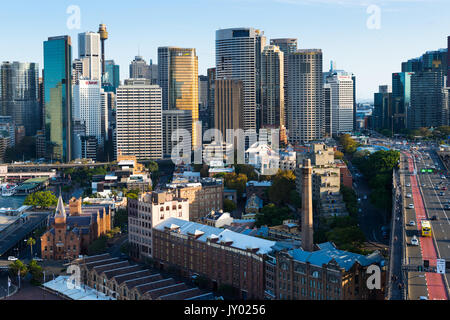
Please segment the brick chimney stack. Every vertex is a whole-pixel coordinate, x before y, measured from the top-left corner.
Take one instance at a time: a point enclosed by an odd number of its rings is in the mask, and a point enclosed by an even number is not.
[[[302,247],[304,251],[312,252],[314,247],[313,236],[313,215],[312,192],[312,168],[310,159],[304,159],[302,169]]]

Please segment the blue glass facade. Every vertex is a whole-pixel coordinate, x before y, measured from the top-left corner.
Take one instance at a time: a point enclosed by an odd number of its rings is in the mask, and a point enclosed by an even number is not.
[[[105,66],[105,75],[103,81],[103,89],[107,92],[112,92],[116,93],[116,91],[120,84],[120,69],[119,65],[116,65],[113,60],[107,60]]]
[[[44,80],[45,116],[46,153],[48,158],[56,161],[67,162],[71,160],[72,156],[72,93],[71,70],[72,52],[70,36],[61,36],[59,37],[53,37],[44,42]]]

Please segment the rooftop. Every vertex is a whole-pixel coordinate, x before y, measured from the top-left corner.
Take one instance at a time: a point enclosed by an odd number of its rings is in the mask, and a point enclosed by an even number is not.
[[[323,264],[327,264],[333,260],[342,268],[347,271],[351,269],[356,262],[363,266],[367,266],[373,264],[377,264],[384,265],[383,257],[377,252],[367,256],[340,250],[336,248],[334,244],[330,242],[326,242],[318,245],[319,251],[309,252],[299,249],[288,251],[288,253],[293,259],[304,263],[308,262],[313,265],[318,266],[322,266]]]
[[[232,247],[243,250],[250,249],[258,249],[257,254],[265,254],[271,251],[271,247],[275,244],[275,242],[239,233],[226,229],[217,228],[208,226],[193,222],[181,220],[176,218],[170,218],[154,227],[157,230],[162,231],[166,229],[177,229],[182,235],[193,235],[198,231],[203,232],[203,234],[197,238],[197,241],[205,242],[214,235],[218,237],[218,242],[231,242],[230,247]],[[171,225],[174,225],[179,228],[171,228]]]

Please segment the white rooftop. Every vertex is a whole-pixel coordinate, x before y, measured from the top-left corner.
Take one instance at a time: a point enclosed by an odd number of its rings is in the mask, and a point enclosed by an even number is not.
[[[58,276],[57,278],[51,281],[44,283],[43,286],[47,288],[57,292],[73,300],[117,300],[91,288],[86,286],[83,284],[78,287],[73,283],[69,280],[69,276]]]

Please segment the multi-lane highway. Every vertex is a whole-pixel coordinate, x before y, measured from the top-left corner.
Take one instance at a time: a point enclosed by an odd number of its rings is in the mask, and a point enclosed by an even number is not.
[[[431,300],[438,299],[448,299],[448,273],[444,276],[436,273],[433,269],[436,265],[436,258],[450,260],[450,248],[448,238],[450,234],[450,226],[449,215],[444,208],[447,201],[443,187],[447,188],[446,179],[442,179],[440,174],[432,173],[421,173],[422,169],[427,169],[435,167],[437,171],[442,170],[442,165],[433,151],[428,149],[419,151],[405,152],[402,157],[403,165],[406,170],[404,177],[404,202],[405,212],[404,216],[405,234],[405,254],[404,265],[413,268],[406,274],[408,289],[408,298],[413,300],[423,297]],[[421,237],[422,220],[429,220],[435,218],[432,222],[432,237]],[[411,271],[416,266],[423,266],[425,261],[429,261],[430,272],[423,272]],[[418,245],[414,245],[414,235],[418,240]]]

